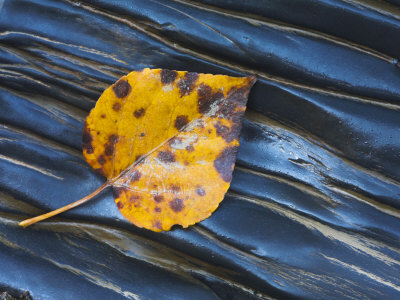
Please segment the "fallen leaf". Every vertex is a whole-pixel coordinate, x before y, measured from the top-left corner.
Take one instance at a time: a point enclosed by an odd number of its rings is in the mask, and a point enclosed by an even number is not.
[[[118,80],[115,84],[105,90],[86,120],[83,133],[83,154],[87,162],[99,173],[107,178],[107,182],[92,194],[68,206],[44,215],[46,218],[81,204],[111,185],[116,204],[124,217],[137,226],[156,231],[168,230],[176,224],[186,227],[208,218],[223,199],[229,187],[238,147],[240,130],[249,91],[256,80],[255,76],[247,77],[232,77],[223,75],[201,74],[190,72],[147,68],[140,71],[134,71]],[[21,226],[27,226],[44,218],[40,216],[20,223]]]

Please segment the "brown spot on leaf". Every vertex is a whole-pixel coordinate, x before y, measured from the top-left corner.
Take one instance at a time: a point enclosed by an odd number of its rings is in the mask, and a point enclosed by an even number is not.
[[[241,128],[241,124],[234,124],[231,128],[229,135],[224,139],[229,143],[236,139],[238,139],[240,134]]]
[[[169,202],[169,205],[174,212],[179,212],[183,210],[184,208],[183,200],[179,198],[177,198],[173,199],[173,200]]]
[[[214,161],[214,167],[221,176],[224,181],[229,182],[231,181],[232,177],[233,166],[236,158],[238,147],[236,146],[231,146],[233,147],[228,147],[224,149]]]
[[[158,229],[162,230],[162,223],[160,221],[156,221],[154,226]]]
[[[232,124],[232,126],[229,134],[225,140],[229,143],[236,139],[240,138],[239,137],[242,126],[242,120],[245,112],[244,110],[240,110],[236,112],[232,115],[233,126]]]
[[[124,188],[118,187],[113,187],[112,190],[113,195],[114,199],[116,199],[120,198],[121,194],[124,192]]]
[[[106,156],[112,156],[112,155],[114,151],[114,147],[116,142],[117,142],[118,138],[118,136],[114,134],[110,135],[109,138],[108,142],[105,146],[105,150],[104,152]]]
[[[164,196],[162,195],[156,195],[153,197],[156,202],[159,203],[163,201],[164,200]]]
[[[234,123],[231,128],[228,127],[219,122],[217,122],[214,126],[216,129],[216,134],[221,137],[228,143],[229,143],[238,138],[240,133],[241,127],[241,123]]]
[[[117,202],[116,204],[118,208],[118,209],[122,209],[124,206],[122,202]]]
[[[171,146],[172,147],[176,142],[180,143],[182,142],[182,138],[180,137],[174,137],[170,139],[168,143],[170,147]]]
[[[183,95],[188,95],[191,93],[195,86],[197,80],[199,76],[197,73],[191,72],[189,72],[184,75],[184,77],[177,83],[180,93],[180,97],[185,96]]]
[[[115,102],[117,103],[114,103],[112,108],[114,108],[112,109],[116,111],[120,111],[120,110],[122,107],[121,103]]]
[[[105,117],[106,119],[106,115],[105,114],[101,114],[101,116],[100,117],[104,119]]]
[[[227,101],[222,101],[219,105],[218,107],[217,114],[220,115],[225,118],[230,119],[234,113],[235,110],[237,106],[237,104],[233,102],[229,101],[229,99],[225,100]]]
[[[160,151],[158,154],[158,158],[163,162],[168,163],[175,162],[175,155],[169,151]]]
[[[155,207],[154,211],[159,213],[160,212],[162,211],[160,207]]]
[[[243,115],[244,117],[245,111],[243,110],[239,110],[237,111],[233,114],[231,119],[232,119],[233,122],[237,124],[242,123]]]
[[[175,123],[174,125],[176,129],[180,130],[185,126],[187,125],[189,121],[187,116],[185,115],[179,115],[181,116],[177,116],[176,120],[175,118]]]
[[[163,85],[173,83],[175,80],[178,74],[177,72],[173,70],[163,69],[161,72],[161,81]]]
[[[127,96],[130,92],[131,91],[131,87],[127,80],[119,79],[121,80],[117,81],[113,88],[114,92],[118,98],[123,98]]]
[[[189,152],[193,152],[195,150],[192,144],[189,145],[184,148]]]
[[[139,165],[143,163],[144,162],[144,158],[145,156],[140,154],[138,155],[136,155],[135,162],[136,165]]]
[[[205,196],[206,192],[205,191],[202,187],[197,187],[195,191],[196,191],[196,193],[200,196]]]
[[[104,165],[104,164],[106,160],[104,156],[105,155],[100,155],[97,159],[97,160],[100,165]]]
[[[142,137],[146,136],[145,135],[145,133],[143,132],[139,135]]]
[[[207,113],[210,109],[212,104],[216,101],[223,98],[224,94],[220,91],[213,93],[211,87],[203,83],[199,86],[198,91],[198,108],[199,112],[203,114]]]
[[[141,200],[140,202],[141,196],[136,194],[131,194],[131,193],[127,195],[130,195],[129,200],[130,203],[133,204],[134,207],[137,208],[141,206]]]
[[[134,116],[137,118],[143,117],[145,113],[145,109],[143,108],[141,108],[139,109],[134,112]]]
[[[86,121],[85,123],[82,138],[82,148],[87,151],[86,152],[87,154],[91,154],[95,152],[94,151],[92,144],[93,138],[91,134],[89,129],[87,127]]]
[[[220,122],[219,121],[215,123],[214,126],[215,127],[217,136],[219,136],[225,139],[228,134],[229,134],[230,130],[230,128],[224,125]]]
[[[113,143],[113,144],[118,140],[118,136],[115,134],[111,134],[108,139],[109,143]]]
[[[248,95],[250,91],[250,88],[247,86],[240,87],[242,88],[233,87],[228,91],[227,96],[227,102],[232,103],[232,105],[242,107],[246,105]]]
[[[105,174],[104,170],[102,169],[104,168],[96,168],[95,171],[99,174],[105,177],[107,177]]]
[[[171,183],[170,188],[173,193],[176,193],[180,191],[180,187],[178,185],[172,184]]]
[[[136,203],[141,197],[139,195],[133,194],[131,195],[130,196],[129,201],[133,203]]]
[[[132,183],[139,180],[141,178],[141,174],[138,170],[134,170],[129,174],[130,180],[131,184]]]
[[[217,113],[223,116],[224,118],[231,119],[235,112],[237,108],[245,107],[251,87],[256,80],[256,76],[252,76],[247,84],[247,85],[240,87],[242,88],[233,87],[228,91],[226,101],[221,102],[218,109]]]
[[[209,102],[210,99],[212,94],[212,90],[211,87],[203,83],[199,86],[198,91],[198,109],[200,113],[204,113],[208,111],[210,103]]]
[[[114,145],[112,144],[106,144],[105,147],[104,154],[107,156],[112,156],[114,151]]]

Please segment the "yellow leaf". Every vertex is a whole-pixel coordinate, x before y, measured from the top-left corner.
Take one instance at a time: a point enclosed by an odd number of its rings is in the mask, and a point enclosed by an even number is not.
[[[126,219],[138,226],[155,231],[168,230],[176,224],[186,227],[209,217],[223,199],[230,183],[238,146],[242,119],[246,106],[248,93],[256,80],[255,76],[247,77],[235,77],[159,69],[143,69],[124,76],[104,92],[86,120],[83,135],[83,153],[86,160],[94,169],[108,179],[106,186],[112,186],[117,207]]]

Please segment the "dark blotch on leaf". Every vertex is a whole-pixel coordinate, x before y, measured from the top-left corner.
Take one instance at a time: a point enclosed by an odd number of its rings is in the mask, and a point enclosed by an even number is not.
[[[106,156],[112,156],[112,155],[114,151],[114,146],[118,139],[118,136],[114,134],[110,135],[109,138],[108,142],[105,146],[105,150],[104,152]]]
[[[179,198],[175,198],[175,199],[169,202],[169,205],[174,212],[179,212],[183,210],[184,208],[183,200]]]
[[[102,155],[100,155],[97,159],[97,160],[100,165],[104,165],[104,164],[106,160],[104,156]]]
[[[124,192],[124,188],[118,187],[113,187],[112,191],[113,195],[113,196],[115,199],[120,198],[121,194]]]
[[[139,180],[141,177],[141,173],[137,170],[133,170],[131,174],[130,172],[129,178],[130,176],[130,182],[134,182]]]
[[[159,203],[163,201],[164,200],[164,196],[162,195],[156,195],[153,197],[156,202]]]
[[[246,104],[248,99],[247,98],[251,88],[256,81],[256,77],[252,75],[249,79],[248,83],[240,88],[233,87],[228,91],[226,101],[223,101],[219,106],[217,113],[222,115],[224,118],[231,119],[237,107],[244,107]]]
[[[129,201],[133,203],[137,203],[137,202],[141,197],[138,195],[132,194],[134,195],[130,195]]]
[[[175,158],[174,154],[169,151],[160,151],[158,154],[158,158],[163,162],[168,163],[175,162]]]
[[[232,146],[234,147],[228,147],[224,149],[214,161],[214,166],[217,171],[221,176],[224,181],[229,182],[231,181],[232,177],[232,171],[233,171],[232,167],[235,161],[237,153],[238,147],[236,146]]]
[[[116,102],[117,103],[114,103],[112,108],[114,109],[112,110],[119,111],[120,110],[122,106],[121,103]]]
[[[168,143],[170,147],[171,146],[172,147],[176,142],[179,143],[183,142],[182,141],[182,138],[180,137],[174,137],[170,139]]]
[[[208,111],[209,107],[209,100],[211,97],[212,91],[211,87],[203,83],[199,86],[198,91],[198,109],[200,113],[204,113]]]
[[[228,91],[227,96],[227,102],[232,103],[232,105],[242,107],[246,105],[248,95],[250,91],[250,87],[248,86],[244,86],[240,88],[233,87]]]
[[[129,199],[129,202],[132,203],[133,203],[134,207],[138,208],[139,207],[141,206],[141,202],[140,199],[141,199],[140,195],[134,195],[136,194],[132,195],[131,195]]]
[[[94,153],[94,148],[93,150],[92,144],[93,138],[87,126],[86,122],[85,122],[82,139],[82,148],[85,149],[87,154],[91,154]]]
[[[137,118],[143,117],[145,113],[145,109],[143,108],[141,108],[139,109],[134,112],[134,116]]]
[[[144,156],[145,155],[138,154],[140,155],[136,155],[135,162],[138,166],[139,164],[143,163],[144,159],[143,160]]]
[[[131,91],[131,87],[127,80],[126,81],[122,79],[120,79],[114,86],[113,88],[114,92],[118,98],[123,98],[127,96],[130,92]]]
[[[95,171],[99,174],[105,177],[107,176],[105,174],[103,168],[96,168]]]
[[[238,139],[240,134],[241,128],[241,124],[234,124],[231,128],[231,129],[228,136],[226,136],[225,140],[229,143],[236,139]]]
[[[234,113],[232,117],[233,124],[231,128],[230,132],[226,139],[226,140],[228,143],[233,141],[234,140],[239,138],[240,133],[242,126],[242,120],[244,115],[244,111],[238,111]]]
[[[242,122],[243,117],[244,117],[245,112],[244,110],[240,110],[236,112],[232,115],[232,121],[236,124],[241,124]]]
[[[222,115],[223,117],[227,119],[231,119],[232,115],[233,115],[235,110],[237,106],[237,104],[233,102],[229,101],[229,99],[225,100],[227,101],[222,101],[219,105],[217,113],[218,115]]]
[[[192,144],[189,145],[184,148],[189,152],[193,152],[194,150],[194,148]]]
[[[180,187],[178,185],[172,184],[171,183],[170,188],[174,194],[175,193],[176,193],[180,191]]]
[[[191,93],[195,86],[197,80],[199,76],[197,73],[191,72],[189,72],[184,75],[184,76],[177,84],[180,91],[180,96],[188,95]]]
[[[116,204],[118,208],[118,209],[122,209],[124,206],[122,202],[117,202]]]
[[[241,130],[241,124],[240,119],[239,121],[233,124],[231,128],[221,124],[220,121],[213,125],[216,129],[216,134],[221,137],[228,143],[229,143],[238,138]]]
[[[173,82],[174,82],[177,76],[178,75],[176,71],[172,70],[164,69],[161,72],[161,81],[163,85],[172,83]]]
[[[160,221],[156,221],[155,226],[156,228],[162,230],[162,223]]]
[[[106,144],[104,154],[107,156],[112,156],[112,155],[114,151],[114,144]]]
[[[106,116],[105,114],[102,114],[100,117],[104,119]]]
[[[211,104],[212,104],[216,101],[224,97],[223,93],[219,91],[214,93],[212,93],[212,91],[211,87],[203,83],[199,86],[198,91],[198,108],[199,112],[203,114],[207,113],[210,109]]]
[[[180,130],[185,126],[187,125],[189,121],[187,116],[185,115],[179,115],[181,116],[177,116],[177,119],[176,117],[174,125],[176,129]]]
[[[118,136],[115,134],[111,134],[113,135],[110,135],[108,141],[110,141],[108,142],[113,144],[118,140]]]
[[[218,120],[218,122],[214,124],[214,128],[215,126],[217,136],[219,136],[225,139],[228,134],[229,134],[230,130],[230,128],[224,125],[220,122]]]
[[[205,196],[206,192],[205,191],[202,187],[197,187],[196,189],[196,193],[200,196]]]
[[[159,207],[155,207],[154,211],[159,213],[160,211],[161,213],[161,208]]]

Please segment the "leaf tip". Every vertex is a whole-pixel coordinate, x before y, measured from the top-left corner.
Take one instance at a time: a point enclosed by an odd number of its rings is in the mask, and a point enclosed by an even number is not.
[[[250,85],[250,86],[254,85],[257,80],[258,80],[258,76],[255,74],[252,75],[248,77]]]

